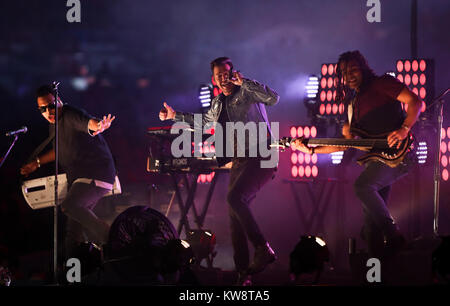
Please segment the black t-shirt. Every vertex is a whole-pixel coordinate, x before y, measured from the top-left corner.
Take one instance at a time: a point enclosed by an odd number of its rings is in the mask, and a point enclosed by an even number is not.
[[[58,122],[59,128],[59,163],[66,172],[69,185],[78,178],[87,178],[99,180],[112,184],[115,178],[116,170],[111,152],[104,138],[100,134],[94,137],[88,134],[88,121],[94,117],[89,115],[83,110],[68,105],[64,105]],[[54,125],[50,124],[50,133],[54,134]],[[55,143],[53,139],[53,148]]]
[[[223,134],[223,157],[216,157],[219,166],[222,166],[226,164],[231,161],[232,161],[232,158],[228,157],[224,157],[226,156],[227,148],[227,143],[230,143],[231,139],[229,139],[229,137],[233,137],[233,135],[227,135],[226,130],[226,122],[230,122],[227,112],[227,108],[226,107],[228,103],[228,101],[234,96],[234,92],[232,95],[226,96],[222,94],[221,98],[223,102],[221,112],[218,119],[218,124],[219,122],[222,126]]]
[[[401,107],[401,102],[397,100],[398,95],[406,86],[395,78],[389,75],[384,75],[379,77],[375,77],[369,84],[358,93],[354,102],[352,121],[352,126],[374,135],[381,134],[399,129],[403,123],[405,118],[405,113]]]

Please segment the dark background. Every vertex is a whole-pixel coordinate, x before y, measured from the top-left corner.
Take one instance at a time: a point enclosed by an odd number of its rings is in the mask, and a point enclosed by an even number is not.
[[[265,0],[193,1],[133,1],[115,0],[81,1],[81,23],[67,23],[66,18],[66,1],[3,1],[0,5],[0,131],[13,130],[26,125],[30,131],[20,138],[0,172],[1,177],[0,218],[0,243],[21,256],[52,247],[51,209],[32,211],[24,201],[20,189],[19,169],[33,149],[47,136],[47,124],[36,109],[34,91],[37,86],[56,80],[61,81],[60,92],[64,102],[80,107],[97,116],[112,113],[117,117],[112,127],[104,134],[115,156],[124,190],[140,192],[153,183],[161,183],[163,179],[145,172],[148,143],[145,133],[147,127],[163,125],[157,115],[163,101],[180,110],[200,111],[200,105],[196,98],[199,84],[210,81],[209,61],[219,56],[229,56],[244,76],[258,80],[276,90],[281,97],[279,105],[268,108],[270,120],[280,122],[280,134],[288,134],[291,124],[305,125],[310,123],[303,101],[304,89],[308,75],[319,74],[322,63],[336,62],[339,54],[348,50],[360,49],[378,75],[395,69],[396,58],[411,58],[410,37],[411,0],[381,1],[381,23],[370,23],[365,19],[368,8],[363,0],[331,1]],[[290,176],[288,153],[282,156],[278,177],[260,192],[253,205],[255,215],[266,235],[280,255],[276,268],[287,269],[289,253],[304,230],[289,188],[282,180]],[[450,27],[450,2],[443,0],[418,0],[418,57],[435,59],[435,92],[439,93],[450,86],[450,39],[446,32]],[[391,212],[409,239],[432,232],[432,166],[428,165],[396,184],[391,199]],[[362,223],[360,205],[353,194],[351,183],[360,170],[354,163],[344,169],[335,167],[327,170],[327,176],[334,177],[346,170],[348,183],[343,187],[342,207],[337,207],[334,195],[326,212],[325,233],[310,232],[328,237],[341,267],[345,267],[346,238],[359,237],[359,228]],[[218,235],[217,267],[232,269],[226,201],[226,178],[221,178],[205,225]],[[0,152],[6,152],[11,140],[0,135]],[[39,170],[32,178],[51,175],[52,167],[48,166]],[[446,231],[448,216],[444,214],[441,224]],[[74,83],[87,85],[84,90],[77,90]],[[444,126],[448,126],[448,109],[446,105]],[[342,231],[343,237],[336,239],[335,232]],[[447,192],[448,184],[442,187],[442,192]],[[420,188],[421,194],[414,193],[415,188]]]

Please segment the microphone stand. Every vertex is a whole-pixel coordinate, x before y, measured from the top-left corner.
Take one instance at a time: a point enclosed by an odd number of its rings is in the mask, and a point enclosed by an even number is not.
[[[7,152],[0,162],[0,169],[8,156],[11,150],[14,146],[17,140],[18,140],[18,135],[20,134],[15,134],[15,137],[12,143]]]
[[[441,137],[443,118],[443,107],[444,101],[443,97],[450,91],[450,88],[449,88],[437,98],[435,100],[430,106],[437,103],[436,112],[438,125],[437,140],[437,149],[435,154],[434,175],[434,210],[433,227],[433,231],[435,236],[439,236],[438,230],[439,212],[439,205],[440,183],[440,177],[441,179],[440,170],[440,163],[441,153],[440,146],[442,141]]]
[[[59,284],[58,273],[58,214],[59,210],[58,209],[59,205],[58,200],[58,158],[59,154],[58,133],[59,128],[58,127],[59,118],[58,97],[59,93],[58,92],[58,88],[59,82],[54,81],[52,84],[54,92],[55,104],[56,108],[55,125],[55,168],[54,191],[54,195],[55,203],[53,215],[54,219],[53,238],[54,249],[53,250],[53,276],[55,284],[57,285]]]

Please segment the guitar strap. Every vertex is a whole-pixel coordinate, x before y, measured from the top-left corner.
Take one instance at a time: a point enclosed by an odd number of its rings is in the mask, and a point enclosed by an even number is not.
[[[49,134],[48,138],[43,141],[33,152],[28,159],[27,162],[28,163],[30,162],[38,156],[44,149],[54,138],[55,137],[54,133],[54,129],[51,129],[50,136]]]

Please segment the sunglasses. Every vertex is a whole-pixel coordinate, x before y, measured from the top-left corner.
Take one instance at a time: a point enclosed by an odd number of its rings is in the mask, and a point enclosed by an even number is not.
[[[45,106],[38,107],[38,109],[41,113],[45,113],[47,111],[47,107],[49,110],[53,110],[57,107],[56,106],[54,103],[50,103],[52,104],[49,104]]]

